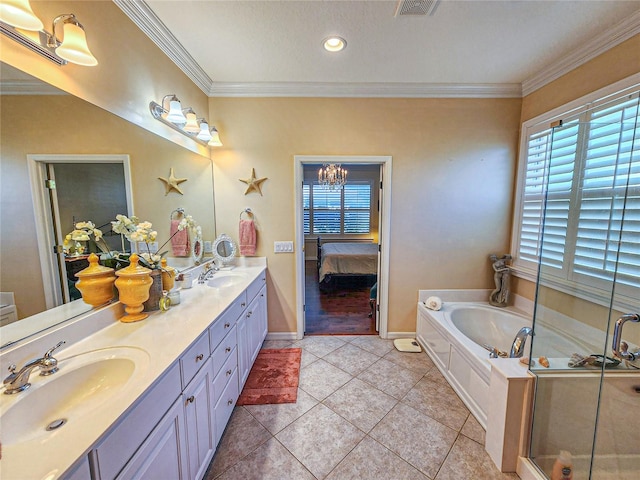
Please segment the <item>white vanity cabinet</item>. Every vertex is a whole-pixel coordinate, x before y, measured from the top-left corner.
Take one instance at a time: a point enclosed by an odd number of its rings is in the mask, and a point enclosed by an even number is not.
[[[267,333],[266,272],[262,271],[208,326],[136,402],[95,444],[88,454],[89,462],[79,462],[67,474],[66,479],[120,480],[141,479],[201,480],[204,476],[235,406],[238,397]]]
[[[238,320],[237,326],[238,346],[238,375],[239,391],[241,391],[247,379],[252,366],[266,336],[267,330],[267,313],[265,275],[263,272],[247,289],[247,297],[249,300],[249,305]]]

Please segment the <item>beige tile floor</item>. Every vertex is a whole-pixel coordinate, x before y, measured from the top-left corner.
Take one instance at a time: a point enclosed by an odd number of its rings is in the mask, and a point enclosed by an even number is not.
[[[289,404],[236,407],[206,476],[206,480],[293,480],[320,479],[343,480],[352,479],[393,480],[397,479],[436,480],[470,479],[474,480],[517,479],[516,474],[501,474],[483,448],[485,432],[452,389],[425,353],[402,353],[395,350],[392,342],[373,336],[311,336],[299,341],[266,341],[262,348],[279,348],[300,347],[303,351],[297,404]]]

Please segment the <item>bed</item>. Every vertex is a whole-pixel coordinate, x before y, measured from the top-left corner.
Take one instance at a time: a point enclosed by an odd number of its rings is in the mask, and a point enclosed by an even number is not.
[[[369,287],[374,284],[377,276],[378,254],[378,245],[373,243],[351,242],[336,242],[322,243],[318,237],[318,257],[319,281],[321,289],[334,289],[337,282],[347,279],[347,283],[353,280],[360,280],[357,286],[362,286],[362,281]]]

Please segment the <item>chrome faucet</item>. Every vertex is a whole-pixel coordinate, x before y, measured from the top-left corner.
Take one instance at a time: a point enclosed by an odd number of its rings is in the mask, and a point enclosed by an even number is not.
[[[209,263],[207,264],[206,264],[201,272],[198,277],[198,284],[204,284],[210,277],[212,275],[217,271],[220,269],[213,263]]]
[[[517,333],[513,341],[509,356],[509,358],[520,358],[523,356],[526,339],[527,335],[533,335],[531,327],[522,327]]]
[[[10,374],[2,381],[6,386],[4,394],[13,394],[21,392],[30,387],[29,378],[33,368],[40,367],[40,376],[47,376],[57,372],[59,370],[58,365],[58,360],[51,355],[54,351],[66,342],[62,341],[48,350],[42,357],[28,362],[17,372],[15,363],[9,366]]]
[[[636,322],[636,323],[640,322],[640,315],[628,313],[621,316],[615,323],[612,344],[613,355],[626,360],[634,361],[640,357],[640,350],[633,352],[628,352],[628,345],[624,342],[622,342],[622,332],[623,326],[627,321]]]

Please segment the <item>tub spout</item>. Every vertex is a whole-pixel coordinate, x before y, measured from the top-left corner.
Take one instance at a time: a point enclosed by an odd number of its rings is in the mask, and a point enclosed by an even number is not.
[[[528,335],[532,335],[532,329],[529,327],[522,327],[518,332],[515,337],[510,351],[509,358],[521,358],[523,355],[526,338]]]

